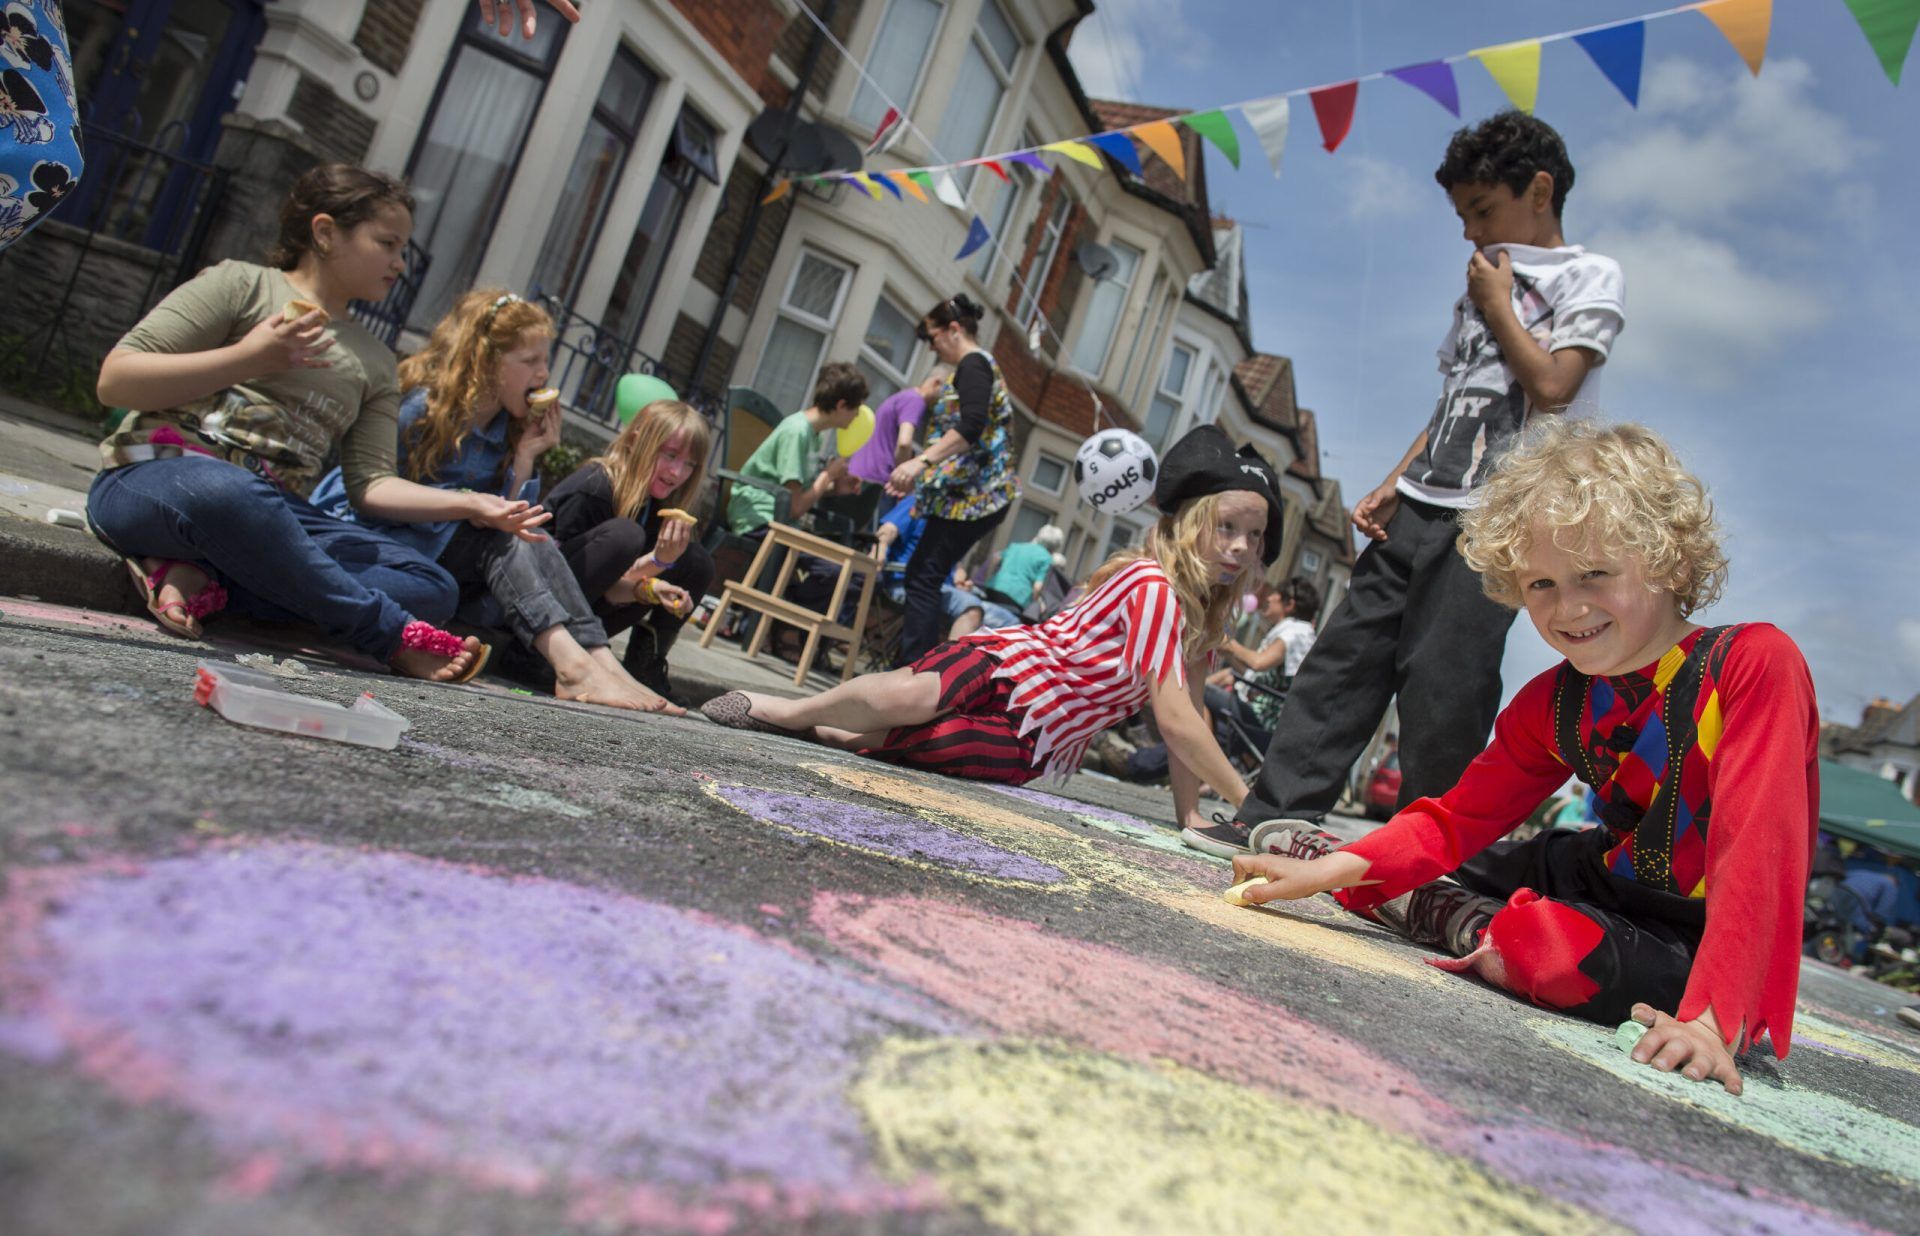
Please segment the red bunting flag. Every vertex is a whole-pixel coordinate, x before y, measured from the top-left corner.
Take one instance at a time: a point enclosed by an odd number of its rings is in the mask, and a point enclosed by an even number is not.
[[[1358,81],[1350,81],[1310,92],[1310,99],[1322,134],[1324,148],[1330,153],[1334,152],[1350,131],[1357,99]]]
[[[897,109],[889,107],[880,122],[865,152],[868,157],[886,151],[896,144],[906,130],[905,118]]]

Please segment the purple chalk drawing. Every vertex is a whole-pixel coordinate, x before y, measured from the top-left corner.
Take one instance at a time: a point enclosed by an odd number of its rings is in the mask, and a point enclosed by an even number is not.
[[[235,1156],[297,1151],[328,1165],[449,1171],[491,1186],[530,1191],[562,1181],[578,1214],[722,1230],[747,1213],[870,1212],[931,1204],[927,1187],[890,1185],[870,1168],[866,1129],[844,1095],[867,1045],[887,1035],[964,1032],[966,1025],[926,1002],[730,924],[623,896],[399,855],[293,843],[215,848],[125,873],[92,868],[17,872],[0,912],[0,1048],[43,1059],[50,1038],[83,1070],[135,1101],[167,1100],[198,1112]]]
[[[963,872],[1036,884],[1055,884],[1067,879],[1063,871],[1034,858],[987,843],[918,817],[873,809],[833,800],[738,786],[717,786],[714,792],[735,808],[776,825],[898,858],[957,869]]]
[[[1150,834],[1161,830],[1135,816],[1084,802],[1024,787],[1006,786],[994,786],[997,792],[1069,814],[1097,819],[1133,832]]]

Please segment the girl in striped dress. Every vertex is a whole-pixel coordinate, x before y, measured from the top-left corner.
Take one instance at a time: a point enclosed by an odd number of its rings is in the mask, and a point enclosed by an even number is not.
[[[1278,554],[1282,510],[1274,471],[1251,447],[1236,451],[1220,429],[1202,425],[1170,447],[1156,483],[1155,502],[1162,513],[1143,550],[1122,551],[1095,572],[1081,601],[1043,623],[984,631],[938,645],[902,669],[859,678],[809,699],[791,700],[733,691],[706,705],[709,718],[737,728],[796,733],[888,761],[963,777],[1017,784],[1042,776],[1068,777],[1096,735],[1147,705],[1168,744],[1177,812],[1184,825],[1197,818],[1198,789],[1203,781],[1231,803],[1245,797],[1245,784],[1215,741],[1202,713],[1201,688],[1239,600]]]

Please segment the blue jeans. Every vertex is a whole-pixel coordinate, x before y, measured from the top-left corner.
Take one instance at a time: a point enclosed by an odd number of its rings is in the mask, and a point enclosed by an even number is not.
[[[459,588],[445,568],[376,531],[329,517],[303,499],[236,465],[203,456],[188,455],[126,465],[97,474],[88,497],[88,517],[107,545],[125,556],[183,560],[201,565],[228,588],[230,608],[260,620],[309,622],[360,652],[385,660],[398,651],[402,628],[414,618],[441,625],[451,617],[459,601]]]

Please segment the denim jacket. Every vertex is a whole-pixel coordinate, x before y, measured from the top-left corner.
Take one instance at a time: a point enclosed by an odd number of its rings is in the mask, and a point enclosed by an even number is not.
[[[437,488],[497,493],[505,498],[536,502],[541,488],[537,475],[512,488],[514,478],[506,476],[508,414],[504,409],[490,421],[468,433],[436,476],[421,482]],[[333,517],[375,528],[429,558],[437,560],[459,527],[460,520],[429,522],[393,522],[355,511],[348,501],[341,468],[335,467],[323,477],[309,499],[312,504]],[[427,412],[427,389],[419,386],[406,393],[399,407],[398,464],[404,476],[412,427]]]

